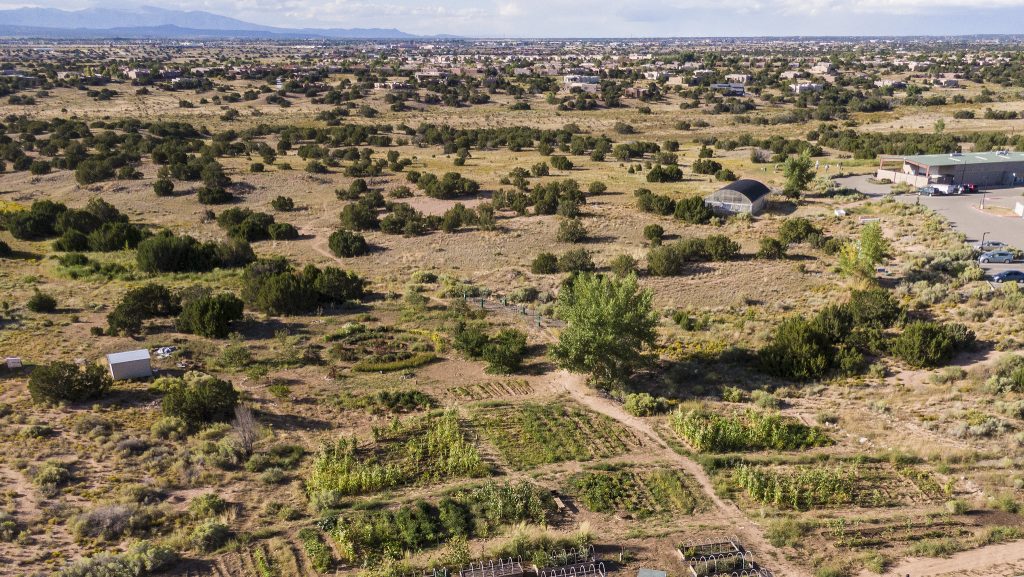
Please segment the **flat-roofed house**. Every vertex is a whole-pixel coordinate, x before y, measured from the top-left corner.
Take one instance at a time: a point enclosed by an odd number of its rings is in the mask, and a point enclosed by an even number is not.
[[[881,156],[876,178],[890,180],[895,183],[906,183],[916,187],[940,184],[947,185],[974,184],[980,186],[1013,186],[1024,182],[1024,152],[1001,151],[961,153],[899,156]]]

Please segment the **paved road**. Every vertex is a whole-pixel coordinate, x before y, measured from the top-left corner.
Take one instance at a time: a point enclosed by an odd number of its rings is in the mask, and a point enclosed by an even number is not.
[[[999,216],[981,211],[979,207],[983,199],[988,207],[998,206],[1012,210],[1017,201],[1024,202],[1024,188],[1005,188],[982,193],[935,197],[921,196],[920,202],[948,219],[953,226],[967,237],[967,242],[973,244],[979,243],[984,234],[986,241],[1000,241],[1018,249],[1024,249],[1024,219],[1007,216]],[[868,176],[852,176],[835,180],[840,186],[853,188],[869,196],[882,196],[890,192],[890,185],[881,185],[868,182]],[[990,264],[983,267],[987,272],[992,273],[1010,269],[1024,269],[1024,263]],[[901,202],[914,203],[918,201],[918,196],[914,194],[898,195],[896,199]]]

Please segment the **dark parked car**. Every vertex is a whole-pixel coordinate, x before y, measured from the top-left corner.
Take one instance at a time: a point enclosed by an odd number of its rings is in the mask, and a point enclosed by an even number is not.
[[[972,194],[978,191],[976,184],[969,183],[960,185],[962,193],[970,193]]]
[[[1006,270],[993,275],[992,280],[997,283],[1008,282],[1024,282],[1024,272],[1017,270]]]
[[[944,194],[937,188],[932,186],[925,186],[918,189],[918,193],[925,196],[935,196]]]

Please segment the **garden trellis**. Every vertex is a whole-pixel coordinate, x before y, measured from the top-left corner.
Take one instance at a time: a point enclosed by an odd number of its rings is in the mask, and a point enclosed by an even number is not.
[[[521,577],[524,573],[521,557],[516,557],[502,558],[485,561],[473,562],[459,570],[459,577]]]
[[[696,577],[732,576],[771,577],[771,572],[757,564],[754,559],[754,552],[746,549],[736,537],[713,537],[694,540],[680,545],[679,553],[691,576]]]
[[[535,572],[538,577],[605,577],[606,573],[604,564],[598,561],[593,546],[589,545],[577,548],[563,549],[549,554],[547,567],[535,568]]]

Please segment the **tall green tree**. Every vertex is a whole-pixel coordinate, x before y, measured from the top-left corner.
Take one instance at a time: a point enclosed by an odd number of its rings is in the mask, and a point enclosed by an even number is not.
[[[782,193],[789,198],[798,198],[815,176],[815,172],[813,168],[813,163],[808,151],[805,151],[798,156],[791,156],[785,161],[784,168],[784,175],[786,178],[786,183]]]
[[[597,384],[613,386],[621,384],[644,362],[643,349],[654,345],[656,338],[657,315],[653,312],[651,291],[639,287],[636,276],[632,274],[624,278],[583,273],[578,276],[560,292],[556,309],[558,316],[568,323],[560,335],[558,343],[551,347],[550,354],[563,369],[588,373]]]
[[[875,279],[875,267],[887,257],[889,250],[889,242],[885,239],[879,223],[869,223],[862,228],[860,238],[855,242],[848,242],[842,248],[839,255],[839,264],[840,270],[845,276],[860,277],[866,280]]]

